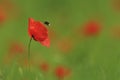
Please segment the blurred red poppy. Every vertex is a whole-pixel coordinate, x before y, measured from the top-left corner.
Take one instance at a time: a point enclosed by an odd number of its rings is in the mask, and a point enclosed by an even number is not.
[[[99,34],[101,30],[101,25],[96,21],[90,21],[86,23],[83,29],[83,32],[85,36],[94,36]]]
[[[65,77],[69,75],[70,75],[70,70],[69,69],[62,66],[58,66],[55,70],[55,75],[61,80]]]
[[[10,0],[4,0],[0,1],[0,23],[6,22],[5,21],[13,18],[14,17],[18,17],[15,15],[18,15],[18,9],[20,12],[20,8],[19,10],[18,7]]]
[[[49,70],[49,66],[46,62],[42,62],[40,65],[40,69],[45,72],[47,72]]]
[[[50,46],[50,41],[48,35],[48,33],[47,29],[44,24],[43,24],[39,21],[34,21],[34,19],[30,18],[29,19],[29,23],[28,32],[30,37],[39,42],[44,46],[50,47],[48,46]]]
[[[4,8],[0,7],[0,23],[3,23],[6,19],[6,12],[2,9]]]
[[[3,63],[8,64],[9,64],[13,61],[15,61],[13,60],[17,57],[16,61],[17,60],[21,60],[20,54],[22,57],[26,51],[24,45],[22,43],[16,42],[10,42],[10,44],[8,46],[8,53],[4,55],[3,59]],[[16,56],[20,55],[19,56],[19,57]]]
[[[25,52],[25,48],[24,48],[23,44],[16,42],[13,42],[10,44],[9,51],[10,54],[15,54],[20,53],[21,54]]]

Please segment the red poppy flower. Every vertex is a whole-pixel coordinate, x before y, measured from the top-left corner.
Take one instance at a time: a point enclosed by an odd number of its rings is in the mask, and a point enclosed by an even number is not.
[[[40,64],[40,68],[42,71],[47,72],[49,69],[49,65],[46,63],[44,62]]]
[[[6,19],[6,15],[5,11],[1,8],[1,5],[0,7],[0,23],[3,23]]]
[[[58,66],[55,71],[56,76],[60,79],[63,79],[64,77],[69,75],[70,74],[70,70],[62,66]]]
[[[85,25],[83,29],[83,31],[84,35],[88,36],[92,36],[97,35],[100,33],[101,28],[100,24],[95,21],[91,21],[86,24]]]
[[[10,46],[9,50],[10,54],[15,54],[20,53],[21,54],[25,52],[25,50],[23,44],[16,42],[12,42],[10,45]]]
[[[49,47],[50,45],[50,41],[48,37],[48,33],[47,29],[44,24],[43,24],[39,21],[34,21],[34,19],[30,18],[29,19],[29,23],[28,32],[30,36],[31,37],[35,40],[39,42],[44,46],[45,46]]]

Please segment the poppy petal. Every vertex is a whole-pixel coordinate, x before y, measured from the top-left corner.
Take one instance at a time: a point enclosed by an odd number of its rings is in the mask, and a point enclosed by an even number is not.
[[[41,42],[40,43],[44,46],[49,47],[50,45],[50,41],[47,37],[47,39]]]

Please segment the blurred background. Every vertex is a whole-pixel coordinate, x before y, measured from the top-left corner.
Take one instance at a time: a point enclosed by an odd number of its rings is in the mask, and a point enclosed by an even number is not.
[[[120,0],[0,0],[0,80],[120,80]],[[49,48],[43,46],[37,42],[33,40],[31,44],[31,71],[28,70],[28,45],[29,41],[28,30],[28,19],[30,17],[36,20],[41,22],[48,21],[51,23],[51,27],[47,27],[50,40],[50,45],[51,44]]]

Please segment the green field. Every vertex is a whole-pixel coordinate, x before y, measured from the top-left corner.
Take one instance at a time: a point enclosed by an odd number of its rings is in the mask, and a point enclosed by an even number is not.
[[[120,0],[0,0],[0,80],[120,80],[120,5]],[[50,39],[50,47],[48,48],[40,44],[38,41],[32,40],[31,46],[30,67],[30,71],[28,64],[29,64],[28,57],[28,44],[30,38],[28,34],[28,18],[32,18],[40,22],[49,21],[51,25],[50,26],[46,26],[48,30],[48,34]],[[100,30],[98,30],[99,34],[98,35],[95,31],[95,35],[91,34],[85,35],[84,30],[84,26],[92,21],[100,26]],[[62,78],[57,76],[55,71],[58,66],[62,66],[64,68],[69,70],[69,74],[64,75],[64,71]]]

